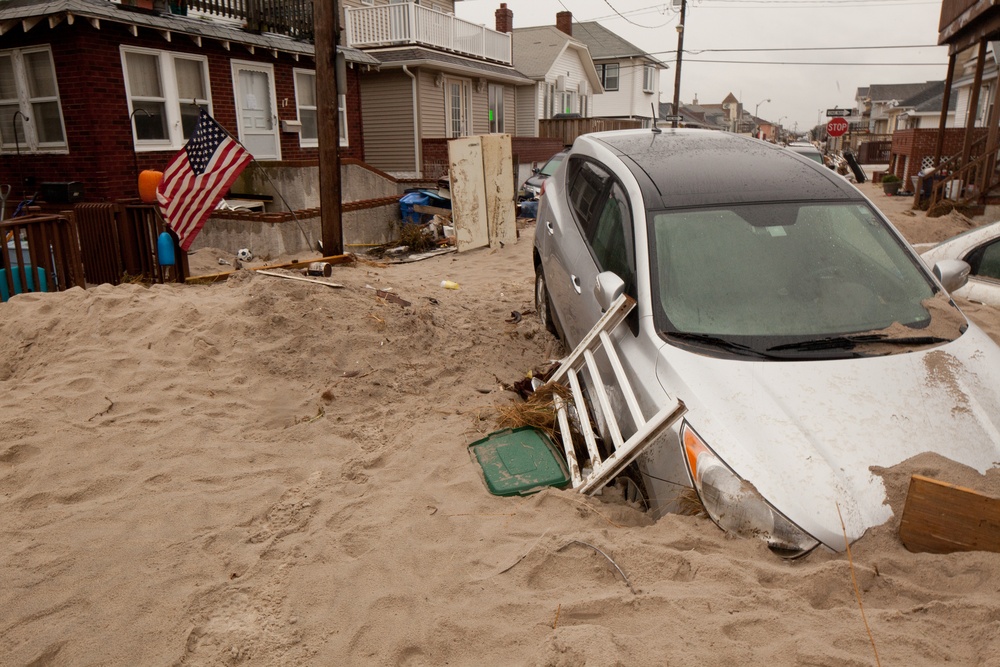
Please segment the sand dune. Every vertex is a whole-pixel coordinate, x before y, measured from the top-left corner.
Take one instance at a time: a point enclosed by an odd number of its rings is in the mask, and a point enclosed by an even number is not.
[[[728,538],[705,518],[670,516],[655,522],[611,490],[595,500],[557,489],[514,499],[489,496],[465,446],[495,428],[493,405],[513,400],[501,387],[565,352],[532,316],[509,324],[510,312],[533,309],[530,226],[514,247],[444,256],[408,265],[337,267],[338,290],[243,272],[212,286],[119,286],[15,297],[0,313],[0,665],[308,664],[313,665],[566,665],[685,664],[869,665],[875,662],[845,555],[819,551],[795,563],[778,559],[759,542]],[[901,546],[890,522],[853,546],[854,570],[882,665],[1000,664],[1000,559],[994,554],[912,555]],[[986,476],[925,455],[883,474],[895,507],[913,470],[1000,494],[996,474]],[[970,314],[1000,340],[1000,313],[966,302]],[[379,299],[373,288],[391,287],[410,307]],[[441,289],[443,279],[459,282],[460,291]]]

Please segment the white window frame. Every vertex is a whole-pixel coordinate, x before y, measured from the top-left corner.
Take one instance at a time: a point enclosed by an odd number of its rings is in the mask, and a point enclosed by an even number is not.
[[[599,65],[601,82],[602,86],[606,92],[614,92],[620,89],[621,68],[620,63],[614,62],[616,63],[603,63]],[[608,77],[608,68],[613,66],[615,70],[615,75],[614,79],[615,83],[613,88],[607,85]]]
[[[314,106],[302,105],[299,96],[299,76],[311,77],[313,88],[313,99],[317,99],[315,87],[316,76],[315,70],[299,68],[293,68],[293,80],[295,91],[297,118],[300,123],[299,143],[301,148],[315,148],[319,147],[318,130],[318,107]],[[346,95],[338,95],[339,137],[339,146],[344,147],[349,146]],[[317,115],[317,138],[302,137],[301,131],[302,109],[315,111]]]
[[[52,51],[49,45],[42,46],[0,50],[0,55],[11,57],[14,78],[16,97],[2,100],[4,104],[17,104],[22,115],[16,116],[20,121],[21,134],[24,138],[24,142],[0,143],[0,153],[16,152],[37,153],[68,153],[68,141],[65,121],[58,89],[58,83]],[[47,52],[52,76],[56,91],[55,96],[30,97],[27,73],[24,64],[24,55],[39,52]],[[37,126],[34,119],[33,104],[56,102],[58,108],[63,140],[59,142],[41,142],[38,138]],[[8,123],[13,122],[13,118],[2,118],[0,122]],[[19,135],[15,129],[15,139]]]
[[[488,83],[488,111],[491,116],[489,123],[489,133],[505,133],[505,99],[504,101],[505,88],[502,84]]]
[[[137,136],[134,122],[130,123],[133,136],[133,144],[135,152],[158,151],[170,149],[178,149],[184,146],[187,140],[183,135],[181,107],[177,85],[175,62],[180,59],[200,62],[206,98],[195,101],[212,114],[212,95],[207,56],[122,45],[120,48],[125,87],[130,119],[135,111],[128,73],[126,54],[133,53],[156,56],[158,64],[167,126],[167,135],[166,139],[140,140]]]
[[[473,132],[472,115],[471,117],[472,100],[471,96],[472,86],[471,80],[467,79],[450,77],[445,80],[444,90],[446,118],[446,137],[451,138],[457,138],[463,136],[470,136]],[[460,130],[459,134],[454,135],[454,124],[451,89],[453,84],[460,84],[462,93],[461,108]]]
[[[653,65],[647,64],[644,65],[643,78],[643,91],[649,93],[655,93],[655,77],[656,69]]]

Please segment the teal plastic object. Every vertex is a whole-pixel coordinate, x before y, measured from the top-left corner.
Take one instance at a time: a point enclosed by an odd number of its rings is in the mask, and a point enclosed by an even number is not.
[[[172,237],[168,232],[164,231],[159,234],[157,241],[157,255],[159,266],[171,266],[175,264],[174,242]]]
[[[570,479],[565,461],[547,434],[530,426],[498,431],[470,444],[469,448],[482,468],[485,482],[491,494],[500,496],[523,495],[533,493],[550,486],[561,487],[569,483]]]
[[[21,282],[20,271],[16,266],[12,268],[11,273],[14,289],[14,295],[23,293],[25,291],[34,291],[47,292],[47,280],[45,269],[40,267],[33,270],[31,266],[26,265],[24,268],[27,285],[27,290],[24,290]],[[0,268],[0,302],[6,302],[11,296],[7,282],[6,270]],[[35,289],[35,276],[37,276],[38,290]]]

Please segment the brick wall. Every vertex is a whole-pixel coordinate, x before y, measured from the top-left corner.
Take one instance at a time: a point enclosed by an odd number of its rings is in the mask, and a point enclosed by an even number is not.
[[[0,183],[14,184],[11,203],[33,193],[41,182],[80,181],[87,201],[104,201],[136,196],[136,169],[163,169],[177,149],[134,153],[119,44],[207,56],[214,117],[236,136],[237,124],[230,59],[273,64],[279,121],[297,119],[292,68],[315,69],[314,61],[308,57],[295,61],[290,55],[279,53],[277,60],[268,51],[253,54],[235,42],[227,52],[218,41],[203,37],[201,48],[185,36],[176,33],[169,43],[158,33],[141,27],[136,38],[121,24],[102,22],[98,31],[86,21],[78,20],[71,26],[63,23],[50,30],[44,22],[26,34],[16,30],[4,34],[0,50],[37,45],[49,45],[52,50],[69,149],[68,154],[4,154],[0,160]],[[349,147],[342,150],[343,157],[363,159],[365,153],[361,129],[359,71],[348,67]],[[283,161],[317,162],[318,149],[300,147],[297,133],[279,133]],[[32,177],[37,185],[19,188],[25,177]]]
[[[535,137],[516,137],[512,138],[512,155],[520,164],[543,163],[560,151],[564,150],[564,146],[561,140]],[[422,139],[423,167],[423,174],[426,179],[434,180],[448,172],[448,157],[447,138]]]
[[[902,179],[908,188],[911,182],[910,177],[915,175],[920,171],[923,158],[935,155],[938,137],[938,129],[909,129],[897,130],[892,136],[892,145],[889,171]],[[942,158],[959,154],[963,150],[966,128],[945,128]],[[973,141],[986,135],[986,130],[977,127],[973,132]]]

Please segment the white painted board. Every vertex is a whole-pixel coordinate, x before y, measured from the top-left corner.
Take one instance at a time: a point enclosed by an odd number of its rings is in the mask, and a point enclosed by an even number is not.
[[[449,140],[448,145],[452,215],[456,238],[456,249],[460,252],[489,245],[487,216],[486,191],[483,175],[483,149],[480,135]]]
[[[491,134],[482,136],[483,165],[489,241],[490,248],[516,243],[517,239],[511,136],[507,134]]]

